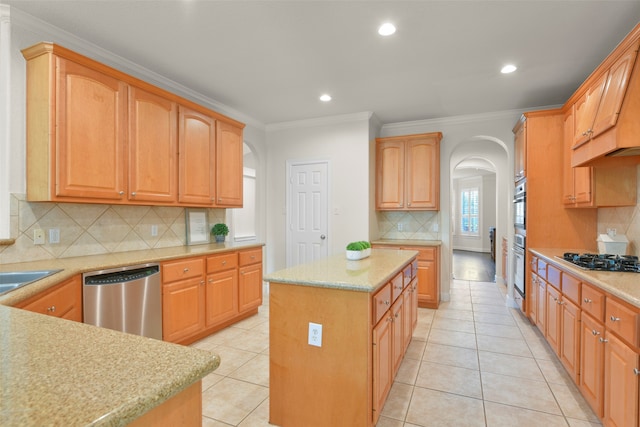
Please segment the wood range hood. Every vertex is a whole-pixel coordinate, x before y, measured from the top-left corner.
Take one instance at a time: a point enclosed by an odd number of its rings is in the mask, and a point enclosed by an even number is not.
[[[594,71],[570,98],[562,108],[565,112],[573,109],[575,117],[575,132],[571,155],[571,166],[612,166],[616,164],[640,163],[640,65],[638,61],[638,51],[640,47],[640,24],[638,24],[620,43]]]

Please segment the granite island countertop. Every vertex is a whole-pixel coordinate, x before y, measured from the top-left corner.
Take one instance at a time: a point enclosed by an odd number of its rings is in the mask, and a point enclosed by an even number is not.
[[[0,425],[21,427],[50,425],[71,426],[120,426],[125,425],[182,391],[218,367],[221,359],[214,353],[80,323],[0,305],[0,384]]]
[[[46,270],[57,269],[61,271],[32,283],[4,294],[0,295],[0,305],[13,305],[81,273],[100,270],[148,263],[195,256],[202,256],[225,252],[262,247],[263,243],[236,244],[228,243],[213,243],[200,245],[182,246],[94,255],[12,263],[0,264],[0,272],[11,271]],[[0,253],[0,262],[2,258]]]
[[[404,266],[418,255],[418,251],[393,249],[372,249],[369,257],[355,261],[347,260],[345,254],[334,255],[317,261],[277,271],[264,277],[264,281],[283,283],[366,292],[374,292],[398,273]]]
[[[565,252],[584,253],[591,252],[583,249],[541,248],[529,248],[530,252],[550,263],[556,265],[580,279],[592,284],[629,303],[640,309],[640,273],[595,271],[582,269],[571,263],[561,258]]]

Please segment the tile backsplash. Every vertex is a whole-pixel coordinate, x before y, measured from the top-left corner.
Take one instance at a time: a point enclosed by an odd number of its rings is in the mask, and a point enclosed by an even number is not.
[[[20,194],[12,194],[10,207],[11,237],[15,239],[15,244],[8,246],[0,246],[0,263],[6,263],[101,254],[186,245],[185,208],[154,206],[134,206],[64,203],[28,202],[25,196]],[[209,225],[225,221],[225,209],[208,209]],[[34,245],[32,232],[36,229],[42,229],[45,234],[45,245]],[[49,229],[59,228],[60,236],[59,243],[49,243]],[[157,234],[151,231],[157,227]]]
[[[599,208],[597,216],[597,234],[606,234],[608,229],[615,229],[617,234],[625,234],[629,241],[627,254],[640,256],[640,166],[638,166],[638,174],[636,206],[611,208]]]
[[[380,239],[420,240],[440,240],[439,223],[439,212],[435,211],[376,211]]]

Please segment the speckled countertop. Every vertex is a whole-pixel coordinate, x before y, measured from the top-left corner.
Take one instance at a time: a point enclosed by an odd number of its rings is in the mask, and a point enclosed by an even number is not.
[[[0,296],[0,426],[36,426],[49,425],[72,426],[120,426],[125,425],[182,391],[217,368],[221,362],[219,356],[211,352],[43,315],[7,306],[23,300],[80,273],[97,270],[258,247],[262,243],[243,245],[221,244],[198,245],[80,257],[7,264],[0,264],[0,271],[17,271],[51,269],[63,269],[58,273]]]
[[[124,252],[79,257],[65,258],[6,264],[0,263],[0,272],[7,271],[47,270],[58,269],[62,271],[0,296],[0,305],[13,305],[65,280],[77,274],[92,271],[148,263],[193,256],[200,256],[229,251],[262,247],[264,243],[240,244],[221,243],[187,246],[180,246],[164,248]]]
[[[9,307],[0,306],[0,426],[42,426],[47,425],[70,426],[120,426],[125,425],[189,386],[217,368],[221,359],[214,353],[44,315]]]
[[[530,251],[535,255],[542,258],[548,262],[555,265],[582,280],[594,285],[627,302],[639,308],[640,308],[640,274],[636,273],[614,272],[608,272],[584,270],[562,259],[563,254],[566,252],[585,253],[590,252],[586,250],[566,249],[531,248]]]
[[[371,244],[389,245],[408,246],[413,246],[417,247],[422,246],[428,247],[433,246],[441,246],[442,241],[438,240],[426,240],[392,239],[378,239],[380,240],[371,241]]]
[[[321,260],[277,271],[264,277],[264,281],[301,285],[367,292],[373,292],[399,272],[409,262],[418,255],[418,251],[408,250],[384,249],[372,249],[370,257],[355,261],[347,260],[345,254],[334,255]]]

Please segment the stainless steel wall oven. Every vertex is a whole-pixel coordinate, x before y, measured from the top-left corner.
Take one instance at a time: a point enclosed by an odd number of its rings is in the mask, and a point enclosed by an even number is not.
[[[526,181],[523,181],[515,187],[514,198],[513,202],[514,222],[514,226],[516,229],[516,233],[519,230],[526,230]]]
[[[526,256],[525,251],[525,236],[520,234],[514,234],[514,244],[512,249],[513,255],[514,289],[525,299],[525,260]]]

